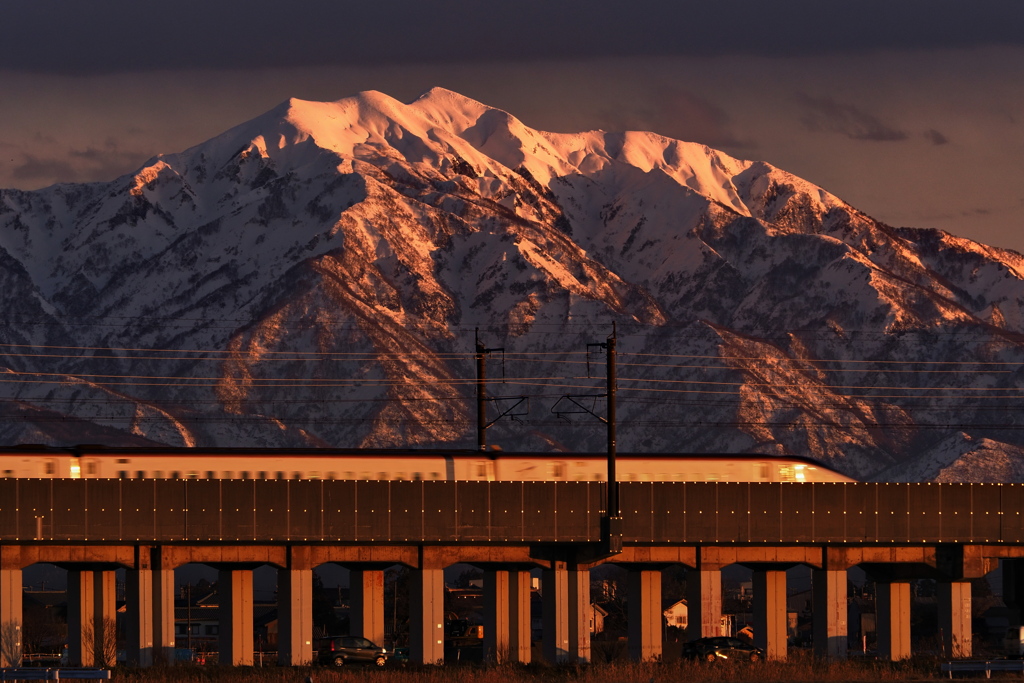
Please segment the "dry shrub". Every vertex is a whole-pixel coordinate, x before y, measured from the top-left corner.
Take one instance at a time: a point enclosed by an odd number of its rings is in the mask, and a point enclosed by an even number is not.
[[[503,664],[488,666],[411,667],[382,670],[359,667],[340,668],[310,667],[281,668],[176,666],[170,668],[132,669],[117,671],[117,679],[123,683],[304,683],[308,677],[315,683],[489,683],[737,683],[875,683],[879,681],[922,681],[943,679],[938,660],[920,659],[897,663],[862,660],[822,662],[795,653],[788,662],[726,663],[707,664],[702,662],[640,663],[620,662],[586,666],[560,666]]]

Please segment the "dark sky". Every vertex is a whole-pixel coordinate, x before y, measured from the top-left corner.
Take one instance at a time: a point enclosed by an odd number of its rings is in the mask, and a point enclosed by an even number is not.
[[[54,182],[105,180],[133,171],[154,154],[180,151],[264,112],[290,96],[331,101],[370,88],[406,101],[437,84],[511,112],[530,126],[552,131],[644,129],[707,144],[742,158],[763,159],[822,186],[870,214],[892,224],[940,228],[989,243],[1024,250],[1024,0],[709,0],[705,2],[634,0],[528,0],[499,3],[462,0],[202,0],[5,0],[2,5],[3,38],[0,42],[0,187],[38,188]]]
[[[482,57],[492,61],[641,56],[798,56],[892,48],[906,50],[1024,44],[1024,3],[1019,0],[881,0],[711,0],[704,2],[633,0],[524,0],[490,4],[477,0],[388,0],[358,3],[341,0],[246,0],[239,2],[219,0],[99,0],[16,0],[4,2],[4,40],[0,42],[0,68],[58,73],[88,74],[165,69],[219,69],[462,61]]]

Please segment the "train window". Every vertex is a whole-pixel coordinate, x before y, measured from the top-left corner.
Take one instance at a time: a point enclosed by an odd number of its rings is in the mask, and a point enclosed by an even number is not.
[[[93,475],[97,474],[97,463],[94,459],[86,462],[86,474]]]
[[[550,462],[548,465],[548,472],[549,478],[560,479],[564,479],[566,475],[566,467],[564,462]]]
[[[421,481],[423,475],[419,472],[414,472],[411,477],[412,481]]]
[[[308,478],[312,480],[317,480],[321,479],[321,473],[318,471],[312,471],[308,473]]]
[[[395,481],[404,481],[405,479],[405,474],[402,472],[398,472],[394,473],[393,477]]]
[[[153,476],[154,478],[159,479],[163,479],[164,477],[164,472],[159,470],[155,471],[154,470]]]
[[[768,463],[759,463],[757,466],[757,470],[759,479],[764,480],[768,480],[770,476],[770,468]]]
[[[352,480],[356,479],[356,475],[355,472],[349,471],[345,473],[345,479],[348,480]]]
[[[473,475],[478,479],[485,479],[492,482],[495,478],[494,473],[495,470],[493,461],[479,461],[474,463],[473,464]]]
[[[779,477],[781,481],[793,481],[795,477],[794,471],[792,467],[787,465],[779,466]]]
[[[292,475],[292,479],[295,480],[300,480],[303,478],[301,472],[293,472]]]
[[[118,478],[123,479],[129,478],[128,477],[128,472],[126,471],[118,471]]]
[[[51,459],[47,459],[44,463],[44,473],[48,475],[52,475],[56,473],[56,462]]]
[[[439,480],[442,478],[441,477],[440,473],[436,472],[432,472],[431,475],[431,479],[434,480]]]
[[[284,472],[279,471],[277,472],[276,473],[276,479],[278,480],[282,480],[286,477],[285,476]]]
[[[125,459],[121,458],[123,459],[117,459],[117,464],[129,464],[131,460],[127,459]]]
[[[225,471],[222,478],[227,479],[233,479],[235,474],[231,471]]]
[[[593,476],[593,480],[596,481],[601,482],[599,481],[604,481],[604,477],[603,475],[599,473],[595,473]]]
[[[246,480],[250,479],[250,474],[252,474],[248,471],[242,471],[240,474],[241,479]]]
[[[189,471],[186,476],[187,479],[198,479],[199,475],[199,473],[195,471]]]
[[[9,478],[14,476],[14,471],[9,469],[5,470],[4,471],[4,476],[5,478]]]
[[[378,475],[377,479],[383,481],[388,480],[389,476],[387,472],[379,472]]]
[[[259,474],[258,478],[260,479],[264,479],[264,480],[268,478],[268,472],[266,471],[260,471]]]
[[[715,482],[719,480],[719,476],[718,473],[707,473],[705,476],[705,480],[709,482]]]
[[[137,471],[136,474],[136,478],[140,479],[144,479],[145,477],[145,472],[143,471]]]
[[[334,481],[337,477],[335,472],[328,472],[326,476],[326,479]]]
[[[217,474],[213,471],[207,471],[206,474],[206,479],[215,479]]]

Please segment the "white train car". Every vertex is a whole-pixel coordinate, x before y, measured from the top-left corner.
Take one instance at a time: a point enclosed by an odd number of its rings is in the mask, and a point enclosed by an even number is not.
[[[0,477],[65,478],[182,479],[414,480],[475,481],[605,481],[607,474],[606,454],[532,453],[507,453],[500,451],[410,450],[186,448],[135,448],[19,446],[0,450]],[[846,476],[808,458],[749,454],[643,454],[623,453],[616,458],[616,476],[619,481],[756,481],[773,482],[854,481]]]

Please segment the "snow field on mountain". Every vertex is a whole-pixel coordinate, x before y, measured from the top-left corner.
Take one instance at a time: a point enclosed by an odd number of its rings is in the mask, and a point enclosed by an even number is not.
[[[606,339],[614,320],[620,331],[620,450],[786,452],[818,457],[860,478],[906,469],[919,478],[964,476],[1024,478],[1016,464],[1024,441],[1007,404],[974,398],[971,389],[1017,387],[1024,379],[1018,366],[985,366],[985,361],[1023,363],[1024,257],[934,231],[886,227],[813,184],[763,162],[738,160],[712,149],[646,132],[549,133],[532,129],[511,115],[438,87],[407,105],[375,91],[327,103],[292,100],[185,152],[157,156],[133,174],[106,183],[55,186],[36,192],[0,191],[0,250],[8,324],[0,342],[98,348],[69,358],[32,358],[11,347],[1,362],[11,373],[50,372],[63,379],[54,385],[22,375],[0,434],[10,442],[130,441],[212,445],[473,445],[472,331],[516,360],[488,367],[496,396],[532,395],[530,416],[494,425],[491,441],[512,448],[601,450],[605,436],[598,421],[554,416],[550,408],[562,393],[601,393],[600,357],[586,357],[587,344]],[[76,419],[74,431],[42,419],[43,412]],[[115,349],[172,349],[163,356]]]

